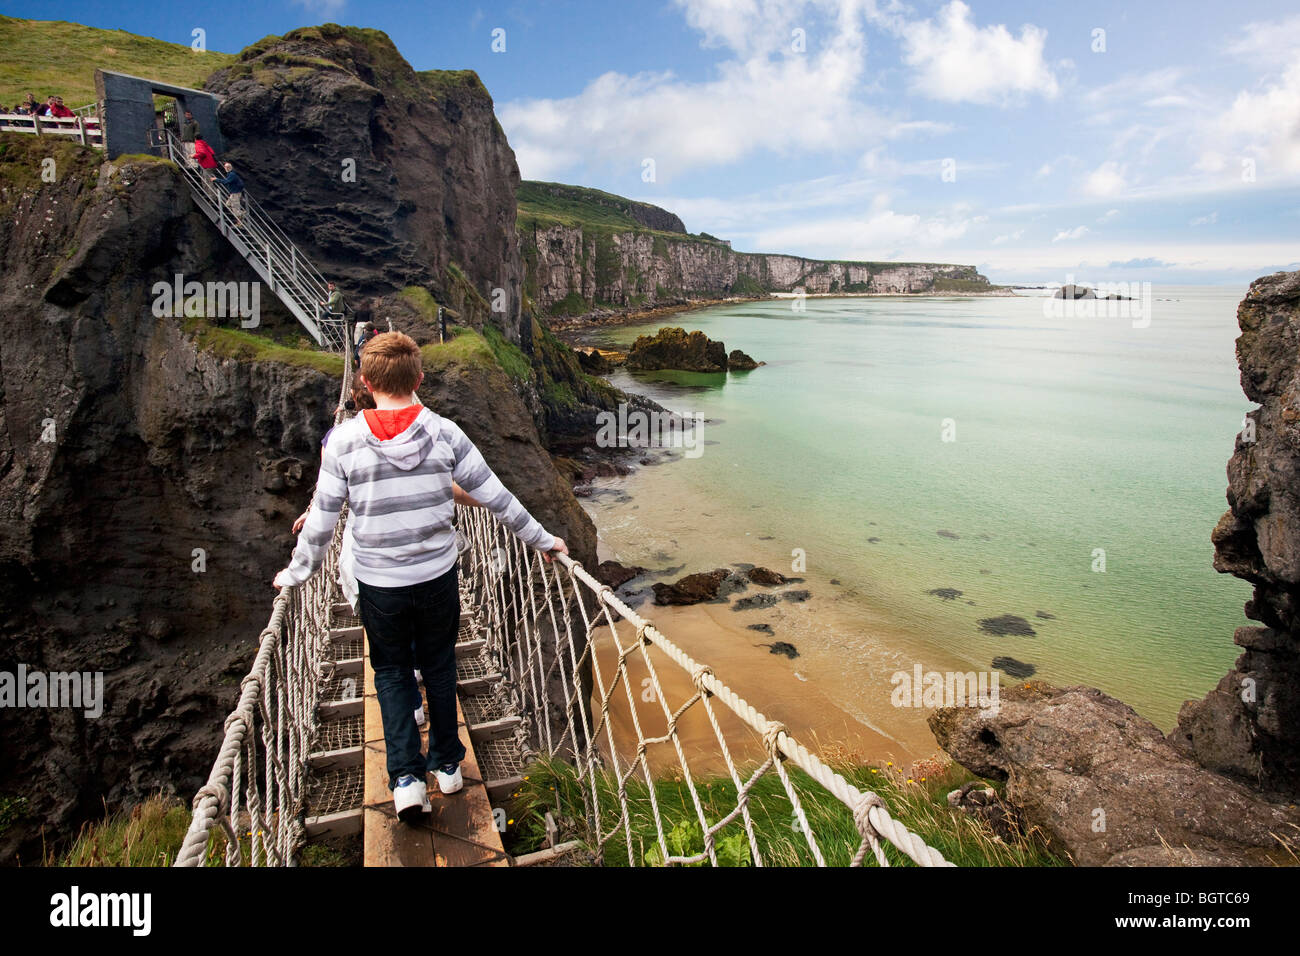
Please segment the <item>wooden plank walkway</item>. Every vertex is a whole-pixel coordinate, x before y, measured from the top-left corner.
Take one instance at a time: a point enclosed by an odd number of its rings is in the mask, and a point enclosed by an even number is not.
[[[403,824],[396,816],[387,783],[386,752],[381,719],[367,646],[364,652],[364,758],[363,865],[369,867],[406,866],[510,866],[510,862],[502,844],[459,699],[457,705],[460,737],[468,752],[461,766],[465,788],[449,797],[440,792],[432,773],[427,780],[433,811],[418,824]],[[427,753],[428,732],[421,730],[421,739]]]

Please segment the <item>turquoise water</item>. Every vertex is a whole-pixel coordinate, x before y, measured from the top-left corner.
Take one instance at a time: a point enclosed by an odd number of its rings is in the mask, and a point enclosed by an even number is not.
[[[1232,630],[1243,623],[1249,585],[1213,571],[1210,532],[1225,509],[1225,466],[1249,403],[1240,391],[1234,353],[1235,310],[1245,288],[1155,288],[1150,327],[1134,329],[1129,318],[1046,318],[1039,298],[811,298],[801,314],[786,301],[726,305],[640,326],[592,331],[585,341],[619,347],[663,324],[683,324],[768,363],[754,372],[719,376],[617,372],[613,384],[648,395],[675,411],[706,416],[703,454],[639,472],[624,483],[632,501],[599,503],[595,515],[606,544],[622,558],[650,558],[650,544],[697,569],[760,557],[789,574],[792,550],[807,552],[807,579],[818,596],[836,595],[839,622],[863,633],[836,645],[847,690],[866,679],[852,658],[868,646],[902,640],[917,658],[990,667],[993,655],[1008,655],[1035,665],[1039,677],[1058,684],[1087,683],[1116,695],[1167,730],[1184,700],[1205,694],[1236,658]],[[980,629],[979,620],[1005,614],[1026,618],[1037,634],[998,636]],[[954,601],[926,593],[940,587],[960,590]],[[944,419],[952,419],[955,441],[943,441]],[[816,628],[805,628],[802,641],[817,641]]]

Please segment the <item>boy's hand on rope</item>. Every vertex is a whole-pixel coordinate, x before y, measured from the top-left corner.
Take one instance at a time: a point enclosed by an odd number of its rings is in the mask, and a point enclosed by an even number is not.
[[[567,546],[561,537],[556,536],[554,539],[554,545],[552,549],[543,555],[544,559],[547,563],[551,563],[553,559],[551,555],[563,554],[568,555],[569,553]]]

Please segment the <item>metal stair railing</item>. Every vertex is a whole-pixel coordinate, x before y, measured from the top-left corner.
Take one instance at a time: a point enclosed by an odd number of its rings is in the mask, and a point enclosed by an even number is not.
[[[319,304],[327,299],[326,280],[307,257],[245,189],[243,193],[241,216],[235,217],[224,200],[230,195],[227,189],[209,178],[214,172],[191,165],[182,145],[169,129],[150,130],[150,145],[157,148],[181,170],[195,202],[305,328],[318,345],[336,352],[347,348],[347,309],[338,313],[328,312]]]

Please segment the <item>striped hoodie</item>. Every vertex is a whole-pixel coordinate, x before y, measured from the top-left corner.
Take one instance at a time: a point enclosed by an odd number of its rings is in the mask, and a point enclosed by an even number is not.
[[[381,587],[400,587],[429,581],[449,571],[458,557],[453,526],[453,479],[526,544],[545,552],[554,548],[554,539],[493,474],[477,448],[457,425],[424,407],[406,429],[388,441],[377,438],[361,414],[333,429],[324,448],[315,497],[288,568],[277,575],[276,584],[282,586],[304,583],[324,560],[344,501],[349,503],[356,577],[366,584]]]

